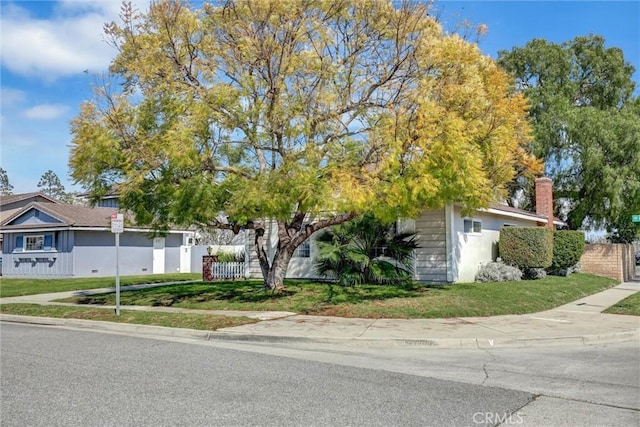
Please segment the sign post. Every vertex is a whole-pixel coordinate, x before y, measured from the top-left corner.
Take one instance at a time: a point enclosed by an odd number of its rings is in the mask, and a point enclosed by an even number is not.
[[[119,265],[119,238],[120,234],[124,232],[124,223],[123,214],[122,214],[116,212],[111,215],[111,232],[115,234],[116,265],[116,316],[120,316],[120,288]]]
[[[640,214],[636,215],[632,215],[632,222],[636,223],[640,222]]]

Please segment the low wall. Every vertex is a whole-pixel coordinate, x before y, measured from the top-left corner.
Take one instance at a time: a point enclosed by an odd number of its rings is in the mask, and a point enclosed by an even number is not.
[[[635,259],[633,245],[629,244],[586,244],[580,261],[581,265],[581,271],[611,278],[622,282],[634,279],[635,273]]]

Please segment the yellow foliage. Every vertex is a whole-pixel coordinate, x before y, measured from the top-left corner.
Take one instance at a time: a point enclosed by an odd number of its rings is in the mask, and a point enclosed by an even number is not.
[[[224,7],[205,4],[202,11],[194,10],[178,1],[154,1],[149,12],[107,27],[107,33],[119,50],[110,70],[125,82],[122,94],[110,96],[103,92],[95,103],[86,103],[72,124],[73,140],[70,163],[74,179],[91,189],[117,184],[123,193],[152,195],[158,199],[155,207],[143,206],[163,218],[168,205],[180,214],[174,220],[187,221],[224,211],[241,222],[260,217],[290,218],[293,212],[373,212],[386,219],[418,215],[422,210],[457,203],[474,209],[504,197],[505,186],[519,174],[539,174],[542,165],[526,151],[530,138],[525,99],[515,93],[512,80],[476,47],[454,35],[446,35],[421,4],[394,8],[394,2],[381,0],[272,0],[238,0]],[[212,207],[208,210],[199,205],[194,194]]]

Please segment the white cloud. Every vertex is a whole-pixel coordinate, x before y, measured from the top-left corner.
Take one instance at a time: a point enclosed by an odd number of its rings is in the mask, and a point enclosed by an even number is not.
[[[1,106],[3,110],[10,108],[23,103],[26,98],[26,93],[21,90],[6,88],[0,88],[0,94]]]
[[[34,18],[23,8],[13,5],[4,6],[0,21],[1,34],[0,55],[2,66],[20,75],[35,76],[50,81],[62,76],[67,76],[81,73],[85,70],[92,72],[100,72],[106,70],[111,59],[115,56],[116,52],[104,39],[103,26],[106,22],[118,21],[120,1],[67,1],[57,3],[54,14],[48,19]]]
[[[38,120],[49,120],[56,119],[62,116],[70,110],[68,106],[60,104],[41,104],[28,109],[23,112],[23,116],[29,119]]]

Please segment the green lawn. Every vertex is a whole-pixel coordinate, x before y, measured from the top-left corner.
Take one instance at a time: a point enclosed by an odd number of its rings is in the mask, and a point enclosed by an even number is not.
[[[93,307],[43,306],[35,304],[15,304],[4,304],[0,306],[0,313],[7,314],[59,318],[67,318],[135,324],[139,324],[203,330],[215,330],[221,328],[257,322],[257,320],[244,317],[234,317],[205,314],[177,313],[146,312],[140,311],[121,310],[120,316],[115,316],[115,309]]]
[[[587,274],[573,274],[568,277],[549,276],[542,280],[532,281],[492,283],[471,283],[442,286],[415,285],[398,287],[394,286],[370,286],[342,287],[334,285],[289,280],[284,291],[276,293],[262,290],[259,281],[216,282],[179,284],[121,293],[121,305],[164,306],[200,309],[260,310],[291,311],[304,314],[375,318],[437,318],[471,316],[485,316],[530,313],[549,309],[578,299],[608,288],[616,284],[614,280]],[[64,301],[85,304],[115,305],[114,294],[99,295],[73,298]]]
[[[605,313],[616,314],[620,314],[640,316],[640,291],[630,296],[619,302],[605,311]]]
[[[7,297],[59,292],[114,287],[115,285],[115,277],[88,278],[39,279],[29,279],[3,278],[0,278],[0,297]],[[134,276],[124,276],[119,279],[122,286],[126,285],[171,282],[176,281],[192,281],[201,280],[201,273],[176,273],[174,274],[146,275]]]

